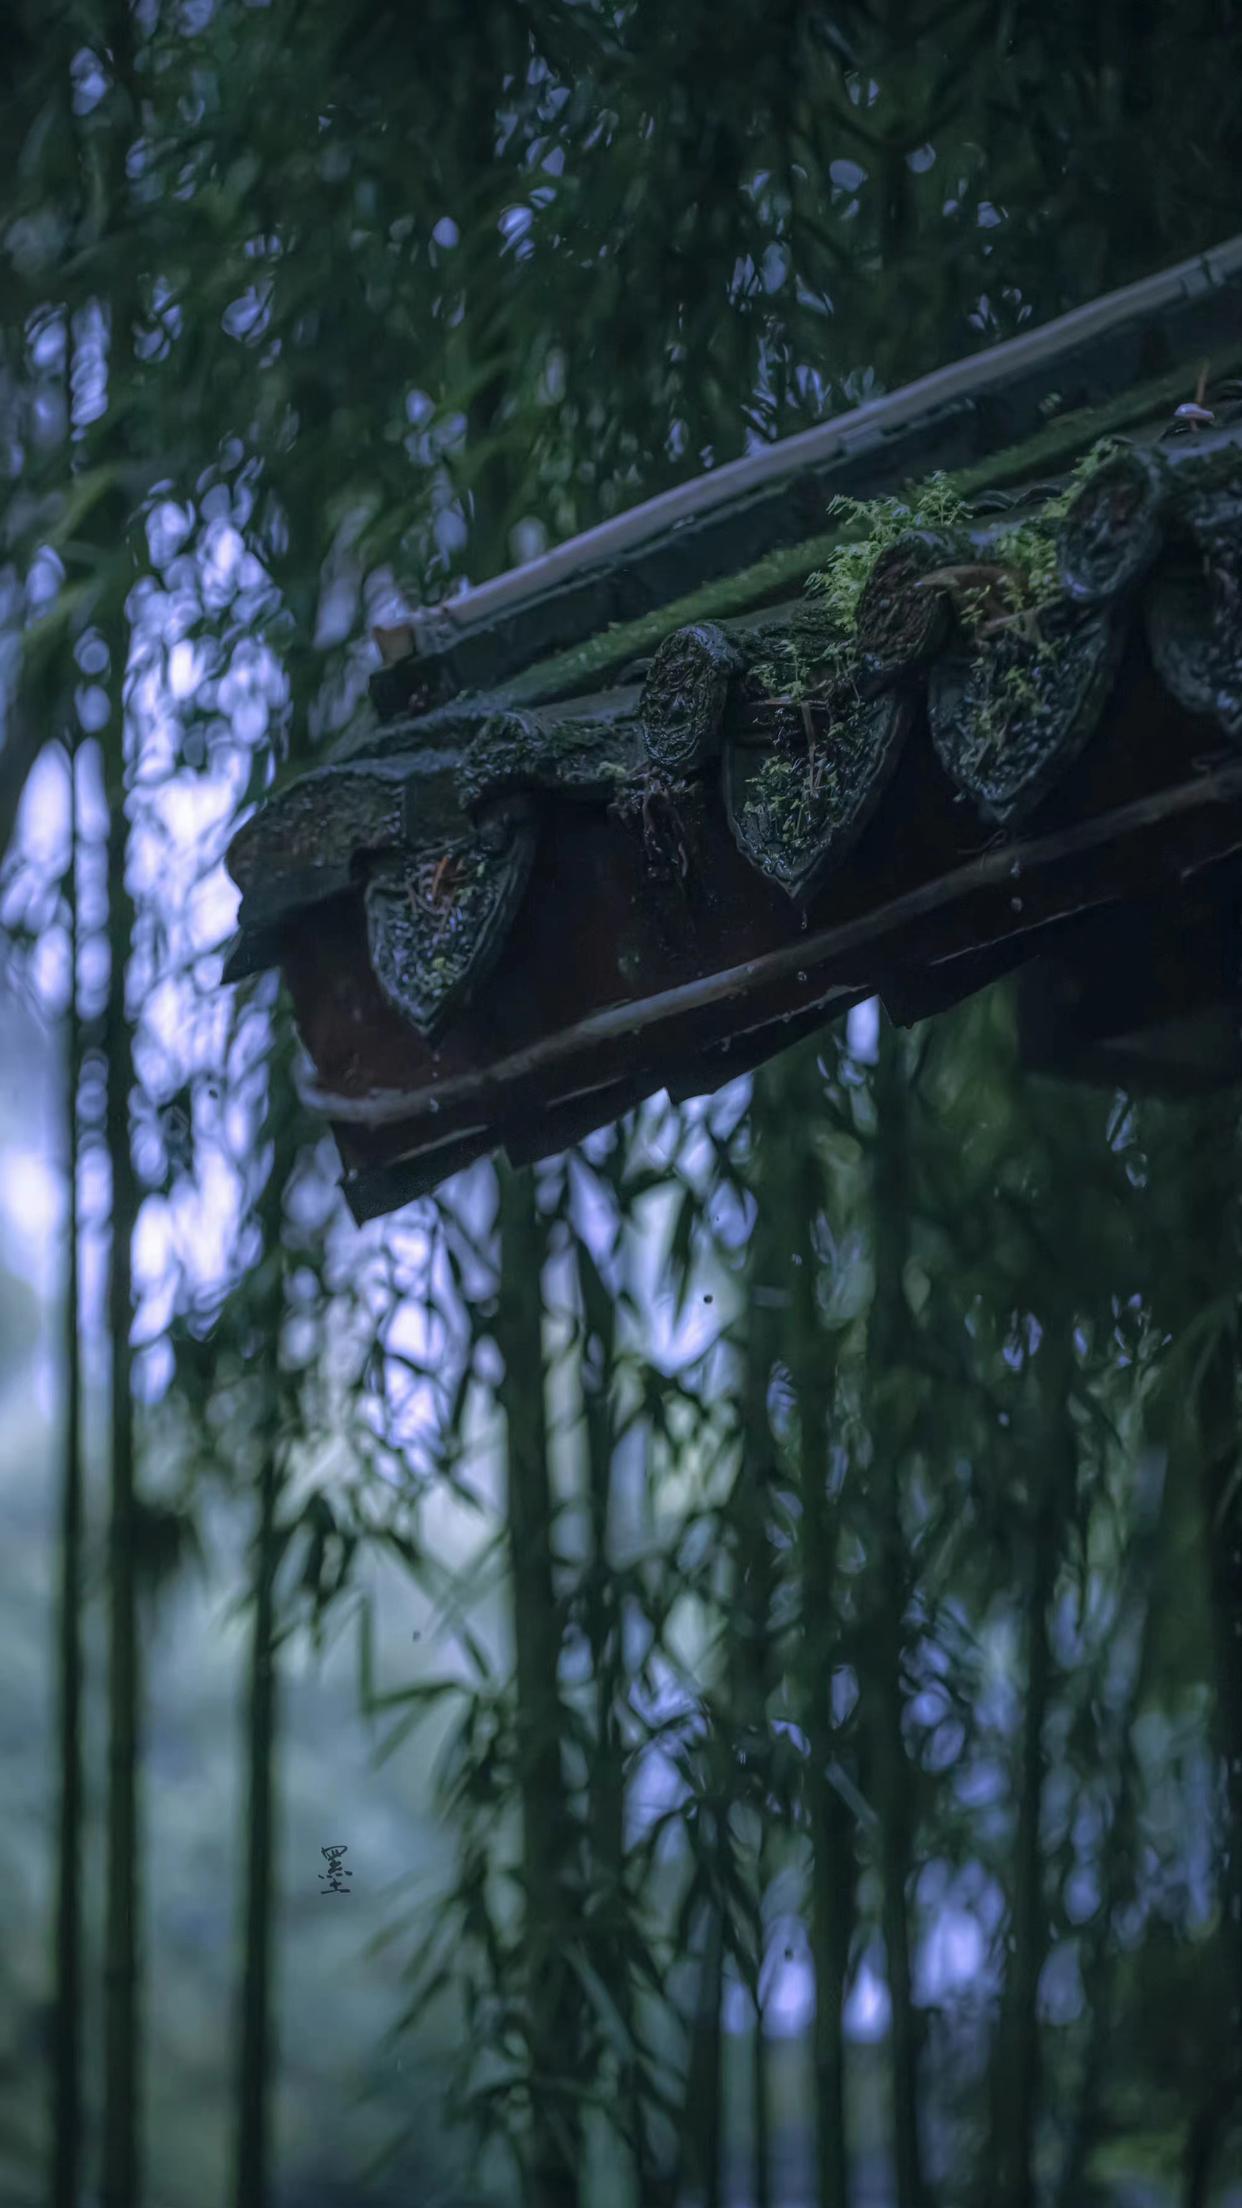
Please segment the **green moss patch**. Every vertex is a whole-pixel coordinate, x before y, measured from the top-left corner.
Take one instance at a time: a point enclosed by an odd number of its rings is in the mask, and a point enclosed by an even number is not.
[[[926,508],[928,485],[912,490],[905,500],[833,501],[825,518],[836,508],[835,525],[798,544],[768,555],[731,577],[721,578],[630,623],[613,625],[583,644],[529,668],[504,686],[504,694],[515,701],[545,701],[591,688],[630,662],[649,656],[672,630],[696,621],[740,615],[795,589],[813,572],[828,573],[835,557],[857,542],[859,516],[873,507],[904,506],[906,515]],[[1158,421],[1186,396],[1188,372],[1184,364],[1099,406],[1054,415],[1045,426],[1022,443],[973,466],[928,480],[963,508],[984,492],[1007,490],[1071,464],[1104,438]],[[1232,354],[1209,361],[1210,378],[1226,374],[1236,363]],[[862,563],[857,558],[848,572],[857,580]]]

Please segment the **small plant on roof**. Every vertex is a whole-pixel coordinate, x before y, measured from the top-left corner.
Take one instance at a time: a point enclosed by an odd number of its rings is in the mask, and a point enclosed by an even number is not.
[[[837,547],[824,567],[807,577],[806,592],[824,605],[835,628],[852,635],[862,595],[882,553],[911,534],[923,532],[964,542],[977,532],[977,517],[946,474],[936,471],[905,498],[887,497],[866,501],[842,495],[831,500],[828,518],[861,525],[862,531]],[[1032,518],[1003,527],[991,544],[986,574],[967,572],[972,564],[964,560],[959,569],[937,571],[923,579],[930,585],[951,572],[959,612],[968,624],[1004,618],[1030,629],[1028,615],[1057,594],[1056,530],[1082,484],[1114,453],[1118,440],[1106,436],[1088,451]]]
[[[1042,503],[1024,517],[980,528],[979,516],[945,474],[935,474],[904,498],[887,497],[867,502],[841,496],[831,503],[830,516],[862,527],[836,548],[825,566],[807,579],[807,595],[827,611],[833,640],[818,657],[813,681],[807,681],[794,646],[785,647],[776,663],[753,670],[775,695],[772,702],[800,705],[805,719],[809,700],[831,693],[853,664],[855,633],[863,595],[880,559],[893,547],[917,535],[944,543],[947,555],[917,578],[914,588],[941,590],[951,598],[960,630],[970,648],[982,655],[978,735],[987,748],[999,748],[1014,727],[1039,715],[1052,689],[1060,657],[1058,610],[1064,602],[1058,567],[1058,538],[1063,518],[1086,481],[1116,452],[1118,439],[1106,436],[1083,454],[1063,481],[1051,487],[1036,486],[1003,504],[1023,504],[1036,492]],[[808,766],[814,767],[814,749],[808,742]]]
[[[942,471],[931,474],[907,501],[890,496],[866,502],[843,494],[832,499],[827,518],[861,526],[865,533],[848,539],[835,549],[824,568],[807,577],[807,592],[822,601],[835,625],[852,633],[861,597],[881,553],[914,531],[925,530],[948,535],[969,529],[970,510]]]
[[[750,687],[764,693],[757,701],[770,709],[801,705],[838,687],[848,673],[851,646],[846,638],[815,641],[814,646],[793,631],[774,637],[771,644],[772,658],[754,662],[749,672]]]
[[[829,502],[828,519],[862,527],[863,534],[851,534],[835,547],[825,566],[806,577],[805,594],[827,615],[830,637],[808,658],[805,646],[792,634],[773,643],[774,659],[756,663],[751,670],[754,681],[769,693],[770,704],[799,704],[811,698],[822,697],[850,676],[858,607],[880,555],[911,533],[922,530],[946,536],[963,534],[969,528],[970,510],[942,472],[934,473],[906,499],[888,496],[867,502],[841,493]]]
[[[1028,653],[1009,658],[995,669],[985,695],[977,701],[975,709],[975,731],[980,750],[998,750],[1014,727],[1038,714],[1045,701],[1045,683],[1055,663],[1055,652],[1047,642],[1041,641]]]
[[[783,836],[796,845],[810,839],[818,826],[814,801],[819,795],[822,766],[779,750],[765,759],[755,779],[752,796],[744,809],[744,819],[765,825],[769,819],[778,825]]]

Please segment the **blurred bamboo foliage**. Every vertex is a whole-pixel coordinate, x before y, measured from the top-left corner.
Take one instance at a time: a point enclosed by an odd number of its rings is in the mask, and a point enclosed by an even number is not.
[[[8,983],[59,1051],[54,1125],[36,1128],[14,1078],[6,1181],[37,1155],[60,1177],[54,1317],[24,1343],[22,1282],[0,1272],[0,1493],[11,1519],[14,1819],[6,1839],[3,2195],[16,2201],[319,2206],[346,2198],[589,2208],[1225,2202],[1242,2175],[1242,1595],[1237,1098],[1158,1108],[1024,1078],[1004,987],[914,1034],[857,1015],[701,1107],[662,1101],[538,1170],[474,1169],[395,1221],[357,1233],[342,1220],[329,1152],[296,1100],[297,1038],[271,982],[221,989],[226,835],[294,748],[308,757],[363,701],[373,623],[510,565],[648,495],[1230,234],[1242,151],[1242,13],[1230,0],[682,5],[354,0],[11,0],[0,102],[0,913]],[[195,1661],[231,1667],[236,1925],[173,1942],[153,1828],[187,1711],[165,1701],[203,1587],[213,1606]],[[316,1873],[285,1845],[307,1764],[331,1749],[298,1689],[356,1654],[352,1724],[375,1768],[331,1816],[392,1883],[324,1928]],[[372,2050],[341,2046],[346,1953],[370,1974],[387,2026]],[[29,1364],[51,1373],[46,1511],[31,1535]],[[184,1993],[202,2043],[186,2059],[168,2024]]]

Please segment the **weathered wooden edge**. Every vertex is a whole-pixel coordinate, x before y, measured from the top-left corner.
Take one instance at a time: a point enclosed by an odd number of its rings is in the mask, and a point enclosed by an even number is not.
[[[701,1066],[735,1024],[738,1001],[765,1002],[752,1028],[766,1030],[771,1043],[753,1054],[755,1063],[873,993],[883,996],[899,1019],[922,1017],[930,995],[951,1004],[978,985],[973,972],[981,957],[1002,970],[1026,954],[1034,937],[1051,939],[1059,927],[1086,912],[1126,902],[1128,881],[1185,883],[1242,863],[1242,763],[1207,772],[1071,826],[987,852],[871,911],[681,988],[593,1014],[576,1026],[469,1076],[421,1097],[403,1090],[350,1098],[304,1079],[302,1100],[341,1132],[392,1127],[410,1131],[408,1156],[346,1171],[342,1186],[359,1220],[402,1203],[505,1142],[503,1121],[537,1130],[551,1078],[590,1052],[594,1076],[584,1097],[584,1122],[598,1125],[674,1079],[681,1060]],[[450,1103],[467,1109],[471,1119],[429,1152],[421,1138]],[[655,1080],[648,1067],[673,1027],[688,1038]],[[750,1066],[740,1049],[703,1083],[704,1094]],[[1102,850],[1124,851],[1126,864],[1105,874],[1096,862]],[[901,955],[900,946],[915,937],[924,947],[917,973]],[[1226,815],[1201,846],[1199,830],[1224,808]],[[531,1156],[559,1146],[550,1136]],[[943,941],[928,934],[934,923],[944,926]],[[960,942],[956,918],[971,923]]]

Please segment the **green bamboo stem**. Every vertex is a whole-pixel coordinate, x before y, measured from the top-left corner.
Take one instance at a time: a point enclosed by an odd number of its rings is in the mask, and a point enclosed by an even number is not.
[[[843,2016],[848,1976],[854,1872],[849,1814],[824,1773],[830,1756],[831,1726],[822,1719],[809,1735],[812,1769],[808,1785],[812,1864],[810,1944],[817,1992],[812,2044],[815,2102],[815,2173],[817,2208],[847,2208],[850,2196],[846,2090],[847,2076]],[[807,1543],[808,1566],[814,1548]]]
[[[1197,1468],[1215,1678],[1213,1733],[1224,1781],[1219,1888],[1223,1936],[1233,1996],[1227,2030],[1205,2082],[1204,2098],[1189,2125],[1184,2157],[1183,2208],[1205,2208],[1225,2131],[1242,2102],[1242,1480],[1239,1476],[1239,1434],[1242,1430],[1238,1264],[1242,1241],[1242,1137],[1233,1096],[1222,1094],[1203,1103],[1187,1138],[1180,1225],[1191,1266],[1192,1309],[1202,1308],[1219,1297],[1226,1283],[1233,1292],[1227,1319],[1219,1328],[1201,1370],[1190,1450]]]
[[[702,2208],[722,2208],[724,2124],[722,2004],[724,1979],[725,1931],[721,1906],[713,1894],[704,1910],[697,1993],[687,2072],[681,2159],[688,2165],[701,2197]],[[714,1745],[708,1754],[716,1761]],[[719,1833],[712,1835],[719,1846]]]
[[[111,1237],[107,1300],[110,1349],[110,1443],[111,1485],[108,1548],[109,1673],[107,1843],[104,1985],[105,2035],[103,2135],[103,2208],[140,2208],[139,2089],[140,2036],[139,1977],[140,1872],[138,1859],[137,1774],[140,1751],[139,1647],[137,1630],[135,1444],[132,1386],[132,1234],[139,1199],[130,1141],[130,1098],[133,1081],[132,1042],[125,998],[133,913],[124,877],[128,829],[121,790],[114,795],[108,854],[111,965],[105,1019],[107,1067],[106,1139],[111,1171]]]
[[[272,2015],[275,1782],[274,1752],[278,1728],[278,1682],[276,1658],[274,1585],[277,1562],[277,1518],[281,1484],[278,1435],[279,1394],[259,1470],[258,1509],[251,1594],[252,1622],[247,1727],[246,1852],[244,1907],[244,1948],[237,2077],[236,2208],[263,2208],[269,2197],[271,2089],[274,2053]]]
[[[142,1890],[138,1809],[142,1741],[137,1559],[139,1529],[131,1335],[133,1316],[132,1244],[140,1197],[131,1144],[131,1097],[135,1082],[132,1029],[125,999],[135,914],[127,886],[126,739],[129,575],[116,554],[132,527],[130,495],[123,486],[129,444],[121,384],[134,371],[133,328],[139,305],[137,265],[123,256],[108,290],[108,405],[80,449],[83,461],[114,468],[113,485],[93,508],[92,551],[108,554],[108,583],[93,612],[109,651],[111,720],[105,776],[109,813],[107,873],[110,968],[103,1029],[107,1077],[105,1139],[110,1171],[110,1243],[106,1297],[109,1345],[108,1722],[104,1976],[103,2208],[141,2208],[143,2194],[141,1950]],[[127,164],[138,117],[133,17],[126,0],[108,0],[100,23],[113,85],[104,129],[78,140],[80,189],[88,223],[106,231],[124,224],[130,193]]]
[[[553,1581],[553,1503],[549,1474],[541,1289],[545,1235],[537,1210],[533,1174],[499,1166],[500,1280],[494,1334],[506,1368],[497,1393],[506,1421],[507,1501],[515,1648],[517,1756],[525,1900],[524,1955],[528,1997],[532,2114],[525,2180],[528,2208],[579,2208],[580,2140],[574,2099],[557,2088],[577,2063],[579,2020],[565,1950],[574,1929],[565,1885],[571,1820],[560,1753],[564,1718],[558,1683],[560,1633]]]
[[[623,2022],[632,2035],[633,2015],[626,1942],[627,1901],[624,1872],[624,1788],[617,1711],[619,1679],[618,1624],[610,1569],[609,1530],[615,1440],[612,1401],[616,1356],[616,1307],[610,1297],[597,1343],[598,1361],[593,1365],[584,1352],[579,1365],[585,1439],[589,1540],[586,1600],[586,1628],[594,1689],[594,1751],[588,1791],[591,1843],[601,1904],[597,1934],[599,1974],[613,1993]],[[629,2064],[621,2081],[628,2147],[640,2192],[646,2172],[645,2132],[639,2079]],[[584,1334],[590,1338],[589,1303],[583,1290]]]
[[[1012,1959],[1006,1990],[1007,2028],[1001,2036],[998,2107],[1003,2111],[994,2143],[998,2195],[1020,2208],[1034,2208],[1038,2190],[1035,2163],[1036,2130],[1042,2079],[1042,2050],[1037,2009],[1038,1984],[1048,1950],[1048,1919],[1043,1887],[1041,1822],[1046,1761],[1043,1736],[1051,1698],[1052,1662],[1047,1616],[1055,1584],[1059,1556],[1058,1512],[1051,1482],[1039,1502],[1031,1531],[1030,1575],[1026,1611],[1027,1690],[1023,1721],[1012,1918]]]
[[[758,1203],[748,1251],[743,1414],[745,1442],[739,1472],[740,1492],[736,1508],[739,1576],[736,1606],[742,1629],[733,1643],[733,1701],[742,1723],[766,1756],[768,1733],[767,1703],[772,1684],[771,1612],[774,1589],[774,1557],[770,1535],[771,1493],[777,1470],[768,1399],[772,1373],[779,1345],[772,1296],[789,1276],[789,1255],[797,1225],[788,1205],[789,1185],[777,1162],[790,1137],[780,1106],[780,1077],[774,1089],[761,1079],[756,1085],[751,1117],[754,1154],[750,1179]],[[768,2208],[771,2200],[772,2084],[760,1986],[763,1962],[762,1909],[767,1877],[767,1826],[761,1828],[754,1864],[754,1914],[758,1931],[752,2057],[752,2188],[755,2208]]]
[[[762,1995],[757,1993],[754,2006],[754,2025],[751,2046],[753,2132],[752,2147],[752,2179],[755,2208],[771,2208],[771,2166],[773,2126],[771,2068],[764,2026]],[[756,1864],[757,1899],[761,1905],[767,1874],[767,1852],[764,1835],[761,1839]]]
[[[64,1421],[60,1513],[60,1580],[57,1630],[59,1702],[58,1721],[60,1785],[55,1932],[55,2001],[52,2047],[52,2208],[78,2208],[81,2154],[81,2048],[82,1902],[80,1881],[83,1807],[81,1717],[82,1685],[81,1595],[84,1510],[82,1461],[78,1171],[79,1157],[78,1096],[81,1060],[81,1029],[77,991],[78,940],[76,762],[70,750],[70,848],[65,887],[69,918],[69,995],[65,1027],[66,1228],[62,1332]]]
[[[1116,1724],[1114,1756],[1118,1768],[1112,1814],[1103,1852],[1100,1902],[1086,1939],[1082,1975],[1089,2034],[1057,2194],[1058,2208],[1078,2208],[1088,2193],[1088,2163],[1100,2136],[1107,2053],[1116,2010],[1116,1960],[1115,1929],[1118,1910],[1134,1884],[1140,1776],[1133,1740],[1135,1723],[1144,1703],[1154,1657],[1153,1578],[1168,1494],[1167,1482],[1162,1482],[1155,1506],[1140,1499],[1131,1545],[1120,1630],[1137,1643]]]
[[[1034,1373],[1036,1417],[1025,1451],[1030,1500],[1026,1537],[1025,1656],[1026,1692],[1021,1732],[1009,1964],[1003,1995],[993,2077],[991,2159],[993,2192],[1020,2208],[1033,2208],[1040,2191],[1036,2161],[1037,2131],[1043,2080],[1043,2051],[1038,2014],[1038,1988],[1051,1943],[1041,1833],[1047,1763],[1044,1736],[1053,1697],[1053,1660],[1048,1618],[1060,1565],[1062,1529],[1071,1516],[1077,1485],[1077,1440],[1069,1404],[1074,1371],[1072,1314],[1054,1311]]]
[[[1222,1350],[1222,1368],[1227,1358],[1231,1388],[1227,1440],[1202,1466],[1205,1483],[1204,1526],[1209,1545],[1213,1617],[1216,1637],[1218,1726],[1225,1771],[1225,1821],[1228,1851],[1223,1880],[1223,1913],[1229,1941],[1233,1998],[1228,2026],[1235,2055],[1234,2084],[1242,2102],[1242,1284],[1242,1119],[1236,1118],[1226,1150],[1231,1182],[1225,1216],[1224,1277],[1235,1285],[1231,1321]]]
[[[873,1418],[873,1455],[870,1469],[872,1538],[875,1545],[875,1601],[873,1621],[876,1675],[871,1684],[880,1815],[881,1924],[891,2009],[889,2045],[897,2208],[923,2208],[928,2197],[920,2134],[918,2078],[921,2031],[914,1999],[909,1889],[914,1867],[912,1789],[902,1730],[902,1672],[907,1594],[898,1465],[886,1413]],[[868,1388],[872,1396],[887,1391],[905,1359],[908,1313],[903,1286],[912,1198],[906,1080],[899,1038],[886,1018],[882,1024],[874,1085],[876,1117],[873,1170],[874,1299],[867,1327]]]
[[[285,1193],[297,1156],[294,1104],[287,1069],[294,1035],[283,1004],[272,1025],[267,1131],[274,1143],[271,1169],[256,1208],[269,1285],[261,1332],[265,1345],[255,1537],[252,1558],[251,1637],[246,1720],[247,1777],[244,1840],[243,1950],[236,2081],[235,2208],[264,2208],[272,2181],[271,2106],[276,2055],[274,2028],[274,1890],[277,1812],[277,1749],[280,1713],[275,1582],[279,1558],[279,1509],[284,1483],[282,1440],[291,1412],[278,1354],[286,1306],[286,1267],[283,1239]]]
[[[800,1411],[799,1488],[801,1503],[801,1699],[809,1753],[807,1797],[811,1844],[810,1947],[817,1995],[812,2035],[817,2208],[848,2208],[849,2184],[844,2018],[853,1912],[854,1857],[851,1815],[827,1776],[837,1751],[831,1697],[838,1523],[827,1489],[828,1437],[835,1378],[830,1339],[820,1323],[817,1295],[818,1264],[810,1227],[823,1202],[822,1176],[809,1145],[801,1144],[796,1159],[799,1266],[793,1267],[789,1357]]]
[[[598,1970],[613,1997],[636,2054],[623,2065],[621,2081],[623,2124],[637,2200],[646,2208],[675,2208],[670,2175],[658,2154],[643,2089],[642,2067],[636,2040],[637,2017],[630,1963],[631,1946],[638,1935],[625,1865],[624,1743],[619,1722],[619,1703],[623,1688],[621,1626],[609,1540],[616,1441],[614,1391],[618,1358],[617,1305],[610,1295],[600,1318],[597,1361],[580,1364],[585,1439],[590,1552],[585,1620],[594,1686],[594,1759],[589,1788],[592,1851],[603,1902],[598,1922]],[[584,1287],[583,1305],[588,1334],[590,1305]]]

